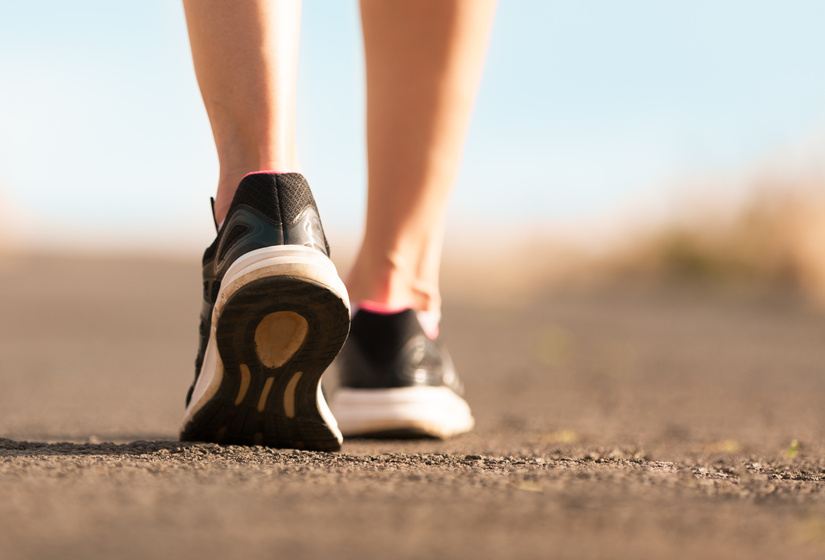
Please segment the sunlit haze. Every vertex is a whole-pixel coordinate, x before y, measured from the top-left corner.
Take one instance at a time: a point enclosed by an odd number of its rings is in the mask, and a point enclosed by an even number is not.
[[[655,205],[675,182],[688,175],[737,172],[786,149],[803,146],[825,129],[825,73],[823,69],[825,4],[814,1],[594,1],[590,2],[505,0],[499,6],[486,69],[451,210],[452,223],[480,225],[487,236],[489,223],[542,225],[583,220],[635,206]],[[182,6],[168,0],[120,2],[72,1],[5,2],[0,9],[0,214],[6,235],[27,243],[82,247],[86,245],[169,248],[205,245],[211,241],[209,203],[217,178],[216,156],[191,64]],[[354,237],[360,232],[365,184],[363,65],[357,2],[305,2],[302,31],[298,126],[300,156],[329,230]]]

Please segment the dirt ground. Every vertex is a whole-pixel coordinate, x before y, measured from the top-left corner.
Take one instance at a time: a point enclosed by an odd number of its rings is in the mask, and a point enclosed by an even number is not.
[[[507,306],[500,299],[446,298],[443,327],[478,422],[474,433],[449,441],[347,440],[340,454],[175,443],[184,397],[193,372],[200,279],[197,264],[147,259],[112,260],[85,258],[21,257],[0,261],[0,482],[0,559],[190,558],[634,558],[825,558],[825,317],[791,296],[667,290],[549,291]]]

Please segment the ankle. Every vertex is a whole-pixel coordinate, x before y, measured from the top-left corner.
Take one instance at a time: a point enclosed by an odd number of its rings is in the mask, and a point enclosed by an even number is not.
[[[441,300],[436,279],[422,278],[413,273],[410,267],[405,266],[396,259],[388,259],[382,264],[376,265],[359,256],[346,282],[351,301],[356,303],[365,302],[367,306],[379,311],[391,312],[410,308],[418,311],[439,313]]]

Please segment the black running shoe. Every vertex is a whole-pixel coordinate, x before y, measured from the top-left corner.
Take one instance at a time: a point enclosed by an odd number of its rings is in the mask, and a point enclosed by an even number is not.
[[[299,174],[254,173],[246,176],[240,183],[222,228],[203,256],[203,304],[195,381],[187,396],[187,406],[180,433],[181,440],[332,451],[340,448],[342,436],[320,390],[320,378],[346,340],[349,324],[348,294],[328,256],[329,251],[313,197],[305,179]]]
[[[344,436],[381,437],[430,437],[445,438],[471,430],[474,422],[468,405],[462,397],[463,387],[457,376],[448,352],[437,340],[430,339],[425,333],[414,310],[410,309],[395,313],[376,313],[361,309],[353,317],[350,336],[336,362],[339,383],[330,400],[330,407]]]

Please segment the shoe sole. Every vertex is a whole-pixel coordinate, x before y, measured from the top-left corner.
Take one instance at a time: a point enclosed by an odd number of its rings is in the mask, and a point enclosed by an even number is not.
[[[320,390],[320,378],[346,341],[349,327],[348,296],[334,266],[325,255],[313,249],[296,246],[277,246],[256,250],[238,259],[226,273],[213,311],[212,326],[203,365],[183,420],[180,435],[180,440],[332,451],[340,449],[342,436]]]
[[[331,398],[330,407],[338,422],[339,427],[344,437],[431,437],[445,439],[471,430],[475,424],[467,402],[447,387],[410,387],[386,389],[338,389]]]

